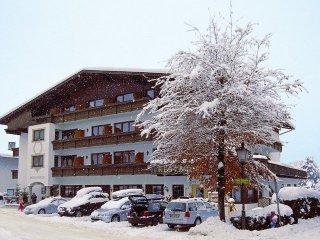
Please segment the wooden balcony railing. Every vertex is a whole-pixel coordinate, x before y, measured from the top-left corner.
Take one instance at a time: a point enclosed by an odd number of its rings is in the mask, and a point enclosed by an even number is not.
[[[97,107],[93,108],[88,108],[71,112],[67,112],[61,113],[42,116],[33,117],[31,121],[38,123],[38,124],[43,123],[51,122],[52,123],[58,123],[78,120],[85,119],[107,115],[115,114],[132,111],[141,110],[146,103],[151,99],[149,98],[142,98],[136,100],[132,102],[111,103],[106,106]]]
[[[131,164],[118,164],[96,165],[89,165],[69,167],[55,167],[51,168],[52,172],[52,177],[57,177],[78,176],[93,176],[116,175],[131,175],[146,174],[150,174],[150,170],[148,169],[149,163],[133,163]]]
[[[92,136],[80,138],[75,138],[63,140],[56,140],[52,142],[53,144],[53,150],[68,149],[75,148],[79,148],[95,146],[108,145],[126,143],[131,143],[143,141],[150,141],[153,139],[150,137],[142,137],[140,132],[129,132],[127,133],[121,133],[108,135],[96,136]]]

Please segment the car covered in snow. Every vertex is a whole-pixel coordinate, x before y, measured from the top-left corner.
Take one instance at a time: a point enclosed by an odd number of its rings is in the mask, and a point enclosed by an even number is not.
[[[30,205],[26,207],[23,211],[26,214],[48,214],[57,213],[58,209],[58,205],[59,206],[62,204],[67,202],[67,199],[66,199],[59,197],[50,197],[45,199],[44,199],[35,204]]]
[[[107,193],[103,193],[101,188],[99,187],[88,187],[79,190],[74,198],[58,207],[58,214],[61,216],[73,216],[77,217],[86,216],[90,215],[93,211],[99,208],[105,203],[110,200],[109,199],[109,194]]]
[[[140,189],[126,189],[124,190],[120,190],[112,193],[112,199],[103,205],[98,209],[94,211],[91,215],[91,220],[94,221],[98,221],[100,220],[108,223],[109,222],[113,222],[126,221],[128,213],[131,208],[131,202],[128,198],[128,196],[133,195],[142,195],[144,190]]]
[[[218,209],[205,200],[197,198],[189,198],[181,198],[171,201],[167,206],[164,212],[163,223],[167,224],[169,228],[174,228],[175,226],[182,227],[186,227],[188,228],[200,224],[208,218],[218,215]]]
[[[136,226],[140,224],[143,225],[157,225],[158,223],[162,223],[163,212],[165,209],[168,203],[167,202],[162,199],[164,199],[163,195],[155,194],[146,194],[148,195],[140,196],[130,196],[128,197],[132,204],[132,206],[129,212],[128,213],[128,218],[127,216],[128,221],[132,226]]]

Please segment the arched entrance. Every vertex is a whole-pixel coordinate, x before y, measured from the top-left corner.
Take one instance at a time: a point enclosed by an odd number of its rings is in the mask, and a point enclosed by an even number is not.
[[[31,197],[33,193],[37,196],[36,201],[37,202],[39,202],[42,198],[44,186],[44,184],[39,182],[35,182],[30,185],[29,197],[29,201],[31,201]]]

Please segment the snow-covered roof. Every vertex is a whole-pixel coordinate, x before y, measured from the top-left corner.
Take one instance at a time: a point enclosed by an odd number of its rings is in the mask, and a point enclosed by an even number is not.
[[[254,159],[270,159],[268,157],[263,155],[258,155],[256,154],[251,157]]]
[[[0,154],[0,158],[13,159],[19,159],[19,157],[18,156],[14,156],[7,154]]]
[[[309,198],[307,197],[318,198],[320,201],[320,192],[313,189],[309,189],[302,187],[284,187],[279,190],[278,195],[279,200],[286,200],[290,201],[291,200]],[[276,198],[275,193],[272,197],[272,202],[276,202]]]
[[[287,164],[279,162],[277,162],[269,160],[268,162],[271,164],[282,166],[289,168],[298,170],[303,171],[304,171],[304,170],[298,167],[297,167]]]

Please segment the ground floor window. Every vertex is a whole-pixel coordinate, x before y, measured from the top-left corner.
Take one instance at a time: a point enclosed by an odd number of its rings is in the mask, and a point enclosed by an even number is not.
[[[259,194],[257,190],[253,189],[244,189],[243,194],[244,195],[243,198],[244,203],[253,203],[258,202],[258,198]],[[234,198],[235,202],[240,203],[242,202],[241,193],[241,187],[234,187],[232,193],[232,197]]]
[[[178,197],[184,196],[184,185],[173,185],[172,188],[172,198],[175,199],[180,198]]]
[[[82,187],[82,185],[64,185],[60,187],[61,192],[61,196],[64,197],[74,197],[76,195],[77,191],[81,189]]]
[[[146,187],[146,194],[162,194],[163,196],[164,192],[164,185],[157,185],[147,184]]]
[[[113,191],[116,191],[126,189],[141,189],[143,188],[142,185],[114,185],[113,187]]]

